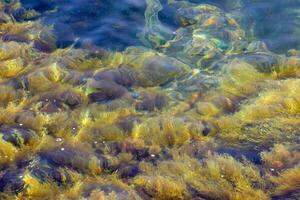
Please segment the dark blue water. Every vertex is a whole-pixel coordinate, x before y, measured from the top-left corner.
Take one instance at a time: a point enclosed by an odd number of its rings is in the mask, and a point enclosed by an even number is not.
[[[90,41],[99,46],[111,49],[123,49],[131,45],[142,45],[136,35],[141,32],[144,26],[144,12],[146,8],[146,4],[145,0],[121,0],[117,1],[105,0],[22,0],[23,5],[28,8],[32,8],[42,13],[44,23],[53,25],[58,39],[58,46],[62,47],[70,45],[79,37],[78,45]],[[296,48],[300,45],[299,32],[299,22],[300,16],[298,8],[300,9],[300,0],[291,0],[287,1],[283,0],[255,0],[235,0],[231,1],[227,0],[189,0],[193,3],[208,3],[219,7],[234,15],[240,21],[250,39],[256,38],[265,42],[271,50],[278,52],[284,52],[288,49]],[[176,29],[176,24],[174,20],[174,10],[164,5],[164,9],[159,14],[160,20],[167,26]],[[161,0],[162,4],[166,5],[167,0]]]
[[[42,0],[23,0],[23,4],[28,8],[32,8],[42,13],[43,13],[43,21],[47,24],[54,25],[54,29],[58,39],[58,46],[63,47],[71,44],[78,38],[80,39],[79,43],[85,42],[89,40],[102,47],[113,49],[122,49],[127,46],[138,44],[140,44],[136,36],[136,34],[142,30],[144,25],[144,12],[146,5],[143,0],[125,0],[120,3],[119,1],[101,0],[54,0],[50,1]]]
[[[295,48],[299,47],[300,41],[299,35],[300,15],[300,0],[269,0],[263,1],[243,0],[243,6],[242,10],[244,14],[243,18],[245,28],[246,28],[254,24],[254,28],[253,33],[257,38],[266,42],[270,49],[277,52],[283,52],[289,49]]]

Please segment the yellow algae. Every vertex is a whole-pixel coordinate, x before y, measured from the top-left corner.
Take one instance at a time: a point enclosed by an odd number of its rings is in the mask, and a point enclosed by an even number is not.
[[[176,104],[169,107],[169,109],[163,111],[163,113],[165,113],[167,115],[174,115],[182,113],[189,110],[191,108],[190,104],[189,104],[185,102],[176,102]]]
[[[55,199],[58,195],[59,197],[59,190],[58,186],[51,184],[50,182],[46,183],[41,183],[39,180],[28,174],[26,174],[23,180],[27,186],[26,192],[31,199],[41,199],[50,200]]]
[[[14,112],[6,109],[0,108],[0,121],[1,123],[5,123],[9,124],[14,123],[16,115]]]
[[[139,124],[135,124],[135,125],[132,131],[132,136],[135,138],[139,138],[142,139],[143,137],[146,144],[155,145],[166,147],[171,147],[184,144],[186,142],[190,139],[193,138],[201,137],[203,127],[202,123],[195,126],[195,122],[172,117],[168,116],[163,116],[165,117],[160,117],[147,119],[144,123]]]
[[[176,156],[174,161],[166,161],[162,162],[156,167],[146,172],[148,176],[137,177],[134,183],[138,185],[146,185],[147,190],[155,195],[163,195],[178,193],[178,197],[187,198],[185,191],[185,187],[192,187],[193,189],[200,197],[218,199],[254,199],[252,198],[261,199],[269,199],[258,186],[256,189],[252,184],[256,182],[258,184],[262,182],[257,169],[253,166],[239,163],[230,157],[226,157],[212,156],[200,163],[196,160],[180,156]],[[170,187],[174,184],[171,182],[174,182],[181,186],[181,190],[178,190],[177,187]],[[165,181],[169,181],[169,187],[164,188],[162,184]],[[169,198],[172,199],[172,197],[163,196],[159,199]],[[181,177],[173,176],[176,174],[181,174]],[[163,189],[169,192],[160,193]]]
[[[276,78],[280,78],[280,79],[284,78],[299,77],[300,73],[300,58],[295,56],[292,56],[288,58],[287,57],[285,63],[275,68],[273,74]]]
[[[280,144],[275,144],[271,151],[267,152],[263,152],[261,155],[265,167],[269,170],[280,170],[292,167],[293,166],[300,163],[300,154],[298,151],[290,149],[292,147],[289,147],[287,143],[286,145]]]
[[[223,117],[219,119],[214,122],[217,126],[218,133],[217,137],[222,138],[221,141],[226,140],[230,145],[234,145],[240,146],[242,143],[245,148],[248,145],[257,145],[263,147],[271,145],[276,141],[285,142],[291,142],[295,140],[299,136],[297,131],[299,130],[299,117],[295,118],[298,120],[293,120],[293,117],[289,118],[285,117],[270,117],[268,114],[266,119],[261,119],[262,116],[259,116],[260,119],[255,120],[251,119],[247,119],[246,116],[244,120],[238,119],[241,118],[237,116],[231,117]]]
[[[298,80],[286,80],[280,82],[276,87],[272,87],[268,90],[263,90],[266,92],[261,92],[260,95],[241,105],[240,110],[232,115],[220,117],[215,122],[223,134],[220,136],[232,140],[237,139],[248,140],[251,138],[258,142],[260,140],[265,141],[271,138],[282,139],[286,137],[297,137],[297,133],[285,128],[288,133],[285,137],[285,133],[281,133],[280,128],[281,126],[286,127],[285,122],[276,120],[281,116],[286,114],[297,115],[299,109],[298,100]],[[296,121],[293,127],[297,127],[299,120]],[[289,117],[282,117],[282,119],[289,119]],[[247,132],[247,135],[242,134],[242,132]],[[247,127],[247,124],[252,126]]]
[[[198,113],[206,118],[210,118],[216,116],[220,111],[216,106],[211,103],[207,102],[198,102],[196,106],[196,108]]]
[[[184,199],[188,197],[186,190],[186,186],[178,181],[175,181],[170,178],[169,179],[163,176],[159,176],[151,177],[144,176],[144,177],[141,176],[134,180],[134,184],[141,187],[145,188],[146,191],[152,195],[157,199],[164,199],[168,200],[177,199]]]
[[[3,163],[13,161],[15,157],[18,152],[17,148],[13,146],[14,145],[3,140],[3,134],[1,134],[2,136],[0,140],[0,161],[3,165]]]
[[[92,57],[90,56],[88,51],[80,49],[76,49],[72,47],[67,48],[63,49],[58,49],[55,51],[51,53],[51,58],[55,61],[59,63],[59,65],[63,65],[65,67],[69,69],[72,69],[80,71],[84,71],[95,70],[103,67],[103,61],[96,57]]]
[[[72,124],[73,120],[71,120],[69,115],[65,112],[60,112],[50,115],[52,116],[46,115],[44,118],[44,126],[47,126],[48,131],[52,133],[54,137],[55,136],[57,137],[61,137],[63,136],[67,138],[71,135],[72,135],[72,128],[74,125],[72,127]],[[56,122],[59,120],[64,123],[64,126]]]
[[[95,115],[95,124],[99,124],[97,125],[100,126],[104,124],[112,124],[119,120],[120,119],[125,118],[125,117],[133,115],[136,112],[130,107],[128,108],[120,108],[114,111],[103,111],[98,113],[94,112],[97,110],[92,110],[92,114],[93,112]]]
[[[79,192],[73,197],[78,198],[78,195],[83,195],[88,199],[92,199],[96,198],[98,200],[98,198],[103,199],[112,199],[110,200],[119,199],[130,200],[130,199],[134,200],[138,200],[141,199],[134,191],[131,187],[125,184],[121,181],[116,178],[117,177],[112,176],[112,177],[104,179],[104,177],[102,178],[88,178],[82,179],[81,184],[79,184],[76,188],[75,192]]]
[[[28,78],[29,86],[32,90],[39,91],[46,91],[50,89],[50,88],[54,88],[56,85],[51,82],[45,75],[42,70],[37,72],[32,73],[34,74],[30,74]]]
[[[21,58],[17,58],[17,59],[8,60],[6,61],[2,61],[0,64],[0,72],[1,70],[0,76],[5,78],[9,78],[17,76],[23,69],[24,68],[24,64],[22,59]]]
[[[56,139],[50,136],[45,134],[45,131],[43,135],[41,135],[41,136],[39,144],[37,145],[35,149],[36,151],[40,151],[48,148],[55,148],[53,147],[57,146],[57,141],[55,140]]]
[[[16,122],[17,121],[16,119],[18,115],[18,114],[22,113],[22,112],[24,108],[28,102],[29,100],[25,98],[27,97],[23,97],[19,99],[16,99],[18,100],[8,102],[8,104],[4,107],[0,107],[0,123],[7,124],[12,124]]]
[[[47,73],[47,75],[49,79],[50,80],[54,82],[58,82],[62,80],[63,80],[64,76],[65,78],[65,73],[62,67],[57,64],[59,63],[54,63],[50,65],[46,68],[48,68]]]
[[[29,36],[30,35],[27,35],[31,29],[35,27],[38,24],[35,22],[25,22],[23,23],[7,23],[1,24],[0,29],[0,35],[3,36],[11,34],[9,35],[17,35],[25,37],[27,40]]]
[[[195,6],[196,11],[197,10],[206,12],[204,11],[211,11],[209,12],[214,11],[215,11],[219,12],[220,10],[220,9],[214,6],[207,4],[201,4],[197,6]]]
[[[225,116],[223,117],[222,117],[216,120],[216,123],[220,129],[221,130],[231,130],[233,131],[236,127],[237,129],[241,126],[242,120],[234,116],[230,117],[232,116]]]
[[[130,47],[123,52],[124,53],[119,52],[111,53],[105,60],[104,58],[103,64],[108,67],[116,67],[122,64],[124,65],[128,65],[132,66],[137,69],[141,67],[144,62],[144,60],[148,57],[153,56],[158,54],[154,51],[149,49],[144,48]]]
[[[53,51],[56,47],[55,42],[57,41],[52,33],[51,27],[48,27],[40,24],[39,22],[35,21],[27,21],[25,22],[15,22],[5,23],[1,24],[0,29],[0,35],[3,39],[4,38],[12,36],[18,39],[16,40],[19,41],[26,42],[28,43],[33,42],[33,46],[41,50],[46,51]]]
[[[198,139],[184,144],[180,147],[177,149],[171,149],[170,151],[171,155],[172,155],[175,157],[179,155],[186,155],[190,157],[201,157],[205,158],[209,156],[217,147],[218,146],[216,143],[215,139],[212,137],[206,137],[204,138]]]
[[[263,93],[257,98],[249,105],[245,106],[246,107],[240,111],[241,115],[251,120],[256,119],[274,116],[274,115],[284,113],[297,114],[299,109],[299,94],[298,92],[299,88],[298,84],[298,80],[285,80],[287,81],[282,81],[279,89],[272,89]]]
[[[234,61],[228,65],[223,67],[222,76],[221,75],[220,88],[221,92],[223,92],[231,94],[237,96],[247,96],[252,94],[258,91],[259,87],[259,83],[263,81],[266,77],[262,74],[257,71],[254,67],[247,63],[236,60]]]
[[[0,100],[1,104],[7,104],[7,102],[10,102],[16,99],[17,95],[16,91],[11,87],[0,85],[1,94],[0,96]]]
[[[272,177],[270,178],[272,183],[276,184],[276,187],[273,195],[276,196],[284,196],[284,195],[299,191],[300,185],[300,167],[296,165],[294,168],[291,168],[284,171],[280,173],[278,177]]]
[[[130,108],[121,108],[117,110],[113,111],[107,111],[103,110],[95,105],[90,105],[90,109],[89,116],[83,115],[77,120],[79,123],[76,129],[78,130],[78,134],[76,137],[76,139],[84,141],[103,141],[101,140],[108,141],[115,141],[123,139],[127,137],[127,134],[119,128],[113,124],[117,123],[121,119],[131,115],[135,112]],[[92,132],[94,134],[85,134],[88,132]],[[61,133],[64,134],[66,133]]]
[[[239,25],[235,19],[231,17],[228,17],[227,21],[230,26],[237,26],[238,28]]]
[[[99,161],[96,157],[92,157],[88,165],[89,165],[88,168],[91,173],[97,175],[101,174],[102,170],[100,166],[99,168]]]
[[[27,45],[20,44],[16,42],[13,41],[5,43],[1,42],[0,47],[0,60],[2,61],[12,59],[16,57],[18,57],[23,54],[20,52],[24,52],[26,48],[27,50],[29,46]]]
[[[84,132],[88,132],[93,133],[93,137],[87,136],[81,136],[80,139],[84,141],[92,141],[90,142],[97,141],[119,141],[123,140],[129,136],[123,131],[119,128],[115,126],[110,126],[108,125],[100,128],[94,127],[88,129],[84,129]]]

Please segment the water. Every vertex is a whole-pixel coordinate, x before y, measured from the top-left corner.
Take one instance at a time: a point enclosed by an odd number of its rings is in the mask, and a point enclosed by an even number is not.
[[[135,36],[144,29],[144,12],[146,8],[146,2],[143,0],[127,0],[120,3],[116,1],[95,0],[81,1],[75,0],[51,1],[23,0],[22,3],[27,8],[32,8],[44,13],[42,17],[46,24],[53,25],[58,38],[58,45],[63,47],[69,45],[74,42],[76,38],[80,38],[80,41],[89,40],[102,47],[113,49],[123,49],[126,47],[134,45],[141,45],[140,40]],[[262,40],[267,43],[268,47],[275,52],[284,53],[286,50],[299,47],[300,40],[296,33],[299,33],[299,12],[297,9],[300,5],[299,0],[284,1],[280,0],[272,1],[251,1],[245,0],[227,1],[193,0],[192,3],[206,3],[218,6],[228,12],[235,13],[249,36]],[[174,9],[166,7],[166,1],[161,1],[165,6],[163,10],[159,13],[160,20],[162,20],[166,26],[170,26],[173,29],[178,26],[174,20]],[[48,13],[47,12],[56,9],[56,11]]]
[[[114,199],[127,200],[138,199],[173,200],[177,199],[234,200],[298,200],[300,196],[300,70],[300,0],[157,0],[16,0],[12,1],[0,1],[0,199],[30,199],[35,200]]]
[[[23,1],[24,5],[28,8],[36,9],[44,13],[42,18],[46,24],[53,25],[58,38],[58,45],[63,47],[72,44],[76,38],[80,38],[80,42],[87,40],[90,40],[97,45],[107,48],[116,49],[123,49],[128,46],[141,44],[135,35],[142,30],[144,26],[144,22],[143,18],[145,7],[146,6],[144,1],[132,0],[127,0],[120,3],[116,1],[103,0],[105,1],[96,0],[80,1],[64,0],[62,1]],[[58,9],[55,13],[50,11],[54,9]]]

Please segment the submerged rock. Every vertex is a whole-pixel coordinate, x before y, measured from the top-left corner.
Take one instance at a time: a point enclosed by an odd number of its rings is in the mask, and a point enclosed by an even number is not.
[[[139,167],[137,166],[139,165],[130,165],[126,166],[121,166],[117,167],[119,168],[118,172],[119,172],[121,178],[132,178],[136,176],[137,176],[140,171]]]
[[[135,84],[135,81],[133,73],[134,73],[133,70],[126,66],[120,66],[119,68],[110,70],[97,72],[93,77],[96,81],[104,81],[113,82],[117,84],[125,87],[129,87]]]
[[[64,167],[78,171],[84,173],[90,172],[91,173],[97,173],[101,172],[101,161],[100,161],[94,156],[86,152],[70,147],[60,147],[62,148],[51,149],[44,151],[43,151],[39,153],[39,158],[42,162],[46,162],[49,165],[53,167]]]
[[[177,10],[176,18],[181,27],[176,30],[173,38],[169,39],[166,43],[160,45],[160,50],[166,54],[175,57],[183,62],[201,67],[203,65],[207,66],[213,61],[221,59],[226,52],[231,50],[237,44],[245,40],[244,32],[234,18],[224,12],[220,9],[214,6],[206,4],[197,5],[197,4],[182,3],[179,7],[177,2],[172,4]],[[157,11],[153,10],[153,15],[155,15]],[[155,23],[158,24],[159,20]]]
[[[153,56],[153,57],[146,58],[144,64],[138,72],[136,79],[137,79],[137,85],[139,85],[145,87],[161,86],[182,76],[186,73],[189,68],[189,67],[175,59],[164,57],[157,56]]]
[[[279,56],[271,53],[249,53],[245,54],[242,54],[237,57],[237,59],[242,60],[254,66],[260,71],[266,73],[271,73],[276,70],[275,69],[275,68],[281,65],[283,59]]]
[[[220,148],[216,151],[220,154],[223,154],[232,156],[233,157],[237,160],[243,161],[241,160],[246,159],[252,162],[257,165],[258,165],[262,164],[262,160],[260,156],[260,152],[256,150],[248,150],[246,149],[244,150],[232,148],[222,147],[224,148]]]
[[[145,94],[144,97],[140,97],[142,98],[142,101],[137,104],[136,107],[137,110],[148,111],[161,110],[167,105],[168,101],[167,97],[165,95],[159,94]]]
[[[2,134],[2,139],[13,144],[15,146],[20,148],[31,143],[32,142],[37,139],[38,136],[37,136],[36,132],[30,129],[24,128],[26,127],[16,126],[11,126],[3,125],[1,126],[0,127],[0,134]]]
[[[35,163],[32,163],[30,166],[30,174],[35,178],[44,183],[51,182],[55,183],[60,186],[61,185],[65,185],[72,184],[72,181],[70,173],[68,173],[67,169],[59,168],[54,166],[50,164],[50,166],[47,162],[39,161]]]
[[[98,81],[93,81],[89,84],[89,88],[92,88],[93,90],[94,91],[90,94],[89,95],[89,99],[93,102],[103,102],[116,99],[121,97],[128,93],[128,90],[124,87],[112,81],[102,80]]]
[[[106,183],[88,182],[82,186],[82,193],[85,198],[89,198],[93,199],[100,198],[109,199],[113,198],[119,200],[132,200],[130,199],[137,200],[141,198],[131,189],[124,185],[120,183]]]
[[[23,180],[24,171],[23,170],[13,169],[7,169],[2,172],[0,176],[0,192],[4,192],[16,194],[20,193],[24,188],[25,184]]]

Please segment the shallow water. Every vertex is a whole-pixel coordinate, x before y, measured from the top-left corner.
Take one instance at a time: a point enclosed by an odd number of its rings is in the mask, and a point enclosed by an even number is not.
[[[80,38],[80,41],[91,40],[96,44],[102,47],[113,49],[123,49],[126,47],[134,45],[141,45],[140,40],[136,37],[137,33],[141,32],[144,26],[144,12],[146,8],[146,2],[143,0],[126,0],[121,3],[116,1],[98,0],[79,1],[77,0],[50,1],[44,0],[40,1],[36,0],[23,0],[22,2],[26,8],[32,8],[37,10],[43,12],[43,19],[46,24],[53,24],[55,31],[58,36],[58,45],[63,46],[70,45],[76,38]],[[193,0],[192,3],[205,3],[217,6],[228,12],[236,13],[236,18],[240,21],[249,37],[256,38],[267,43],[268,47],[272,50],[276,52],[284,53],[286,50],[299,47],[300,41],[298,36],[300,15],[297,9],[300,5],[298,0],[285,1],[279,0],[272,1],[270,0],[265,1],[237,0],[231,1]],[[159,13],[160,20],[164,21],[164,25],[174,29],[179,26],[174,20],[174,9],[168,8],[166,0],[162,1],[165,6],[163,11]],[[57,8],[56,12],[46,14],[46,12]]]
[[[300,0],[189,0],[126,0],[120,1],[96,0],[16,0],[12,1],[0,1],[0,182],[0,199],[39,199],[43,200],[86,199],[146,199],[171,200],[177,199],[224,200],[286,200],[300,200]]]

